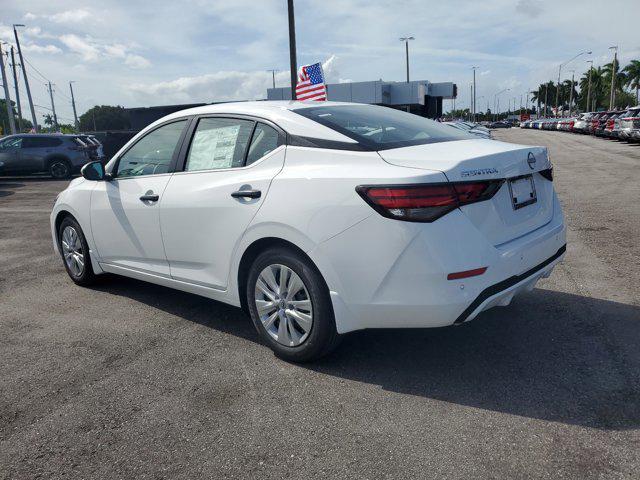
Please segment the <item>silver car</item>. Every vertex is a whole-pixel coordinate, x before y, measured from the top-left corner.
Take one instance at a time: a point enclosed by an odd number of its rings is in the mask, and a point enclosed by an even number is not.
[[[22,175],[36,173],[47,173],[57,179],[69,178],[72,174],[78,172],[80,168],[90,161],[99,160],[99,142],[93,138],[89,141],[87,136],[75,135],[47,134],[22,134],[8,136],[0,140],[0,175]]]

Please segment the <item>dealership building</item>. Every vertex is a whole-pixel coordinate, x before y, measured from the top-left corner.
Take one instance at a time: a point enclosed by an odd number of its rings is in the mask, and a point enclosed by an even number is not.
[[[431,118],[437,118],[443,115],[443,99],[451,99],[457,97],[457,85],[450,82],[434,83],[424,80],[405,82],[386,82],[378,79],[378,81],[348,82],[327,85],[327,93],[329,101],[354,102],[381,105],[404,110],[408,108],[411,113]],[[206,105],[206,103],[156,106],[150,107],[127,108],[131,123],[131,130],[139,131],[151,123],[171,113],[189,108]],[[267,90],[267,100],[291,100],[291,90],[289,86],[280,88],[271,88]]]
[[[331,101],[352,102],[380,105],[406,110],[407,106],[412,113],[431,118],[436,118],[443,115],[443,99],[454,99],[457,95],[457,85],[450,82],[434,83],[424,80],[405,82],[386,82],[378,79],[378,81],[348,82],[327,85],[327,99]],[[289,86],[280,88],[271,88],[267,90],[267,100],[291,100],[291,90]]]

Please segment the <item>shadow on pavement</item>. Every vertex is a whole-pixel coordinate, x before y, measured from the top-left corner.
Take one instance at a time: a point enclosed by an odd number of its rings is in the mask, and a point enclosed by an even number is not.
[[[23,183],[11,181],[8,181],[4,179],[0,179],[0,197],[4,197],[12,195],[15,193],[15,189],[24,187],[26,185]]]
[[[640,389],[638,375],[640,371],[640,307],[549,290],[536,289],[518,298],[511,306],[483,312],[478,319],[462,326],[435,329],[387,330],[370,330],[347,335],[337,351],[319,362],[301,366],[327,375],[380,386],[384,390],[530,418],[602,429],[624,430],[640,428]],[[259,341],[251,322],[239,309],[190,294],[115,276],[101,282],[96,289],[145,303],[190,321],[255,342]]]

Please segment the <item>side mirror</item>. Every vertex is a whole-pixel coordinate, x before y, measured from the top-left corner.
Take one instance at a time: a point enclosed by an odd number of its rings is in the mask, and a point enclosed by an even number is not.
[[[88,163],[82,167],[81,172],[82,175],[85,179],[93,181],[100,181],[105,179],[105,172],[103,164],[99,161],[95,161]]]

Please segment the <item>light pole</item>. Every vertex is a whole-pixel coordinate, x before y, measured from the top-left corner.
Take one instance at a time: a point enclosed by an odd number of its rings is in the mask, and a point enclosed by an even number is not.
[[[484,98],[486,97],[482,96],[476,98],[475,95],[475,87],[474,89],[474,102],[478,102]],[[474,116],[474,122],[477,122],[477,110]]]
[[[412,36],[407,36],[409,37],[402,37],[398,40],[405,42],[406,60],[406,81],[408,84],[410,80],[409,69],[409,60],[408,41],[416,39]]]
[[[406,64],[406,81],[408,84],[410,80],[409,69],[409,58],[408,41],[416,39],[412,36],[407,36],[409,37],[402,37],[398,40],[405,42]],[[407,105],[407,112],[410,112],[410,105]]]
[[[269,69],[271,70],[267,70],[267,71],[272,73],[272,84],[274,90],[276,88],[275,79],[275,73],[279,70],[275,69]]]
[[[475,123],[476,119],[476,112],[477,114],[476,105],[476,98],[477,94],[476,85],[476,72],[477,66],[472,66],[473,76],[473,120]]]
[[[496,108],[496,117],[495,115],[496,121],[498,117],[497,116],[499,113],[499,95],[510,90],[511,89],[507,88],[505,89],[504,89],[494,95],[494,105]]]
[[[615,90],[616,72],[617,54],[618,46],[613,46],[608,48],[614,50],[614,56],[612,64],[611,84],[610,101],[609,110],[613,110],[615,102]]]
[[[571,74],[572,72],[572,77],[570,89],[569,108],[569,116],[571,116],[572,112],[573,93],[574,85],[574,80],[575,70],[570,70]]]
[[[555,105],[556,111],[556,117],[558,116],[559,108],[559,99],[560,83],[561,71],[562,67],[566,65],[580,56],[586,54],[592,54],[592,51],[584,51],[579,53],[567,61],[559,65],[558,80],[557,85]]]
[[[591,77],[593,66],[593,60],[589,60],[586,62],[590,64],[588,78],[588,87],[587,98],[585,108],[585,112],[587,112],[591,109],[589,109],[591,92]]]

